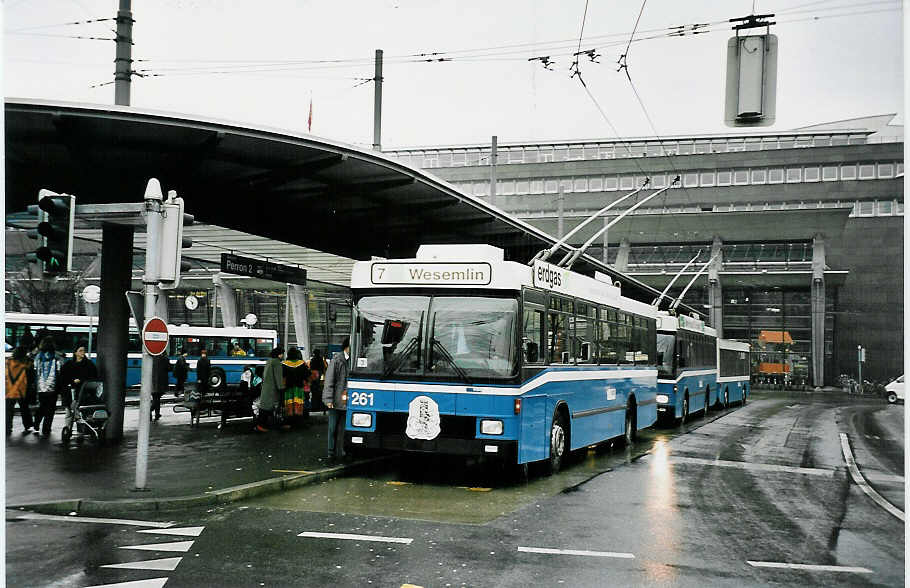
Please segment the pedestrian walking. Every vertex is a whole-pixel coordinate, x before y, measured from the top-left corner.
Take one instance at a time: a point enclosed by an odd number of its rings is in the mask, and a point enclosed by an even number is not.
[[[333,460],[344,456],[343,435],[345,424],[347,391],[350,353],[350,342],[347,336],[342,343],[342,352],[336,353],[333,357],[326,373],[323,394],[323,400],[328,410],[328,459]]]
[[[154,357],[154,368],[157,378],[153,380],[155,382],[155,386],[152,391],[152,405],[149,417],[155,420],[160,420],[161,400],[162,396],[166,393],[169,388],[169,382],[170,362],[167,355],[163,354]]]
[[[284,414],[286,421],[281,428],[289,428],[293,425],[298,425],[309,416],[308,409],[309,400],[307,394],[310,375],[310,368],[303,359],[300,350],[295,347],[288,350],[286,360],[282,363],[285,384],[284,401]]]
[[[196,385],[193,391],[190,392],[189,401],[185,404],[190,408],[191,416],[191,422],[195,422],[199,406],[208,391],[209,379],[211,375],[211,364],[208,358],[206,348],[203,347],[200,351],[200,357],[196,364]]]
[[[14,349],[11,357],[6,360],[6,435],[11,436],[15,404],[19,405],[21,418],[24,429],[23,434],[38,432],[33,426],[32,417],[27,398],[27,393],[30,365],[28,357],[28,351],[23,345]]]
[[[282,359],[285,351],[280,346],[273,349],[270,353],[270,358],[265,366],[259,402],[259,420],[254,430],[261,432],[267,432],[274,419],[275,411],[279,403],[283,386],[283,374]]]
[[[322,399],[324,380],[327,366],[320,350],[316,349],[309,363],[311,375],[310,380],[310,392],[311,404],[310,411],[314,412],[321,411],[325,412],[325,406]]]
[[[56,352],[55,342],[51,336],[46,336],[41,342],[39,352],[35,358],[34,362],[36,374],[36,381],[39,405],[38,416],[34,425],[36,429],[40,428],[42,436],[50,436],[53,418],[59,392],[60,374],[62,363]]]
[[[96,379],[98,375],[96,365],[86,356],[86,349],[84,345],[79,344],[73,353],[73,357],[64,363],[61,369],[61,376],[60,388],[62,404],[69,411],[74,399],[74,394],[78,394],[83,383],[88,380]]]
[[[189,367],[186,358],[187,354],[185,350],[181,350],[173,368],[174,375],[176,382],[175,396],[180,397],[184,396],[185,383],[188,375]]]

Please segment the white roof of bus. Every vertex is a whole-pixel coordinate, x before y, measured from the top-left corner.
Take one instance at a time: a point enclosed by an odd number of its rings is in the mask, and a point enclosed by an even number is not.
[[[503,250],[487,245],[421,245],[416,257],[404,259],[379,259],[355,262],[352,271],[351,289],[399,289],[430,288],[442,291],[469,288],[479,292],[483,290],[507,290],[520,291],[522,287],[537,287],[559,294],[582,299],[654,318],[656,311],[651,305],[621,296],[620,288],[609,282],[609,277],[596,279],[549,264],[537,263],[533,266],[511,261],[503,261]],[[564,283],[560,287],[535,282],[535,272],[541,267],[560,273]],[[421,281],[421,275],[427,275],[427,280]]]
[[[277,331],[272,329],[255,329],[243,327],[212,327],[184,326],[169,324],[168,329],[170,335],[183,335],[245,337],[270,338],[277,336]],[[92,324],[97,325],[99,318],[80,315],[46,314],[9,312],[5,316],[5,322],[40,326],[45,325],[67,325],[88,326]],[[130,327],[136,328],[136,324],[132,316],[129,320]]]
[[[700,319],[684,315],[671,315],[666,311],[658,311],[659,320],[657,328],[660,331],[669,331],[674,332],[680,330],[685,330],[693,332],[700,333],[710,336],[716,337],[716,329],[706,326],[704,322]]]
[[[750,351],[751,347],[750,344],[742,342],[730,340],[722,339],[719,338],[717,341],[718,348],[736,351]]]

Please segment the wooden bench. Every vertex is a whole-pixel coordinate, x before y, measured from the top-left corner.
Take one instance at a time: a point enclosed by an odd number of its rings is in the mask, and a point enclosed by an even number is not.
[[[173,409],[175,413],[190,412],[190,424],[197,427],[202,416],[209,417],[220,415],[219,429],[225,425],[228,418],[254,417],[252,403],[259,392],[253,393],[239,387],[226,386],[204,394],[198,403],[194,407],[188,399],[181,403],[176,404]]]

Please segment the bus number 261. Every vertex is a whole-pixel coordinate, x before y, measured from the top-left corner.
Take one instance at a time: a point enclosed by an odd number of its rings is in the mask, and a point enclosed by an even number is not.
[[[372,406],[374,401],[374,393],[353,392],[351,396],[351,406]]]

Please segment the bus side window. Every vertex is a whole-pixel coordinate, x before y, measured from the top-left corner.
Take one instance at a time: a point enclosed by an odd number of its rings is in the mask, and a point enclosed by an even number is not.
[[[567,315],[559,313],[551,312],[548,315],[548,357],[549,363],[564,363],[563,353],[567,351],[567,342],[566,321]]]
[[[527,309],[524,310],[524,315],[522,337],[522,352],[525,363],[540,363],[544,360],[540,353],[542,338],[543,316],[543,310]]]

